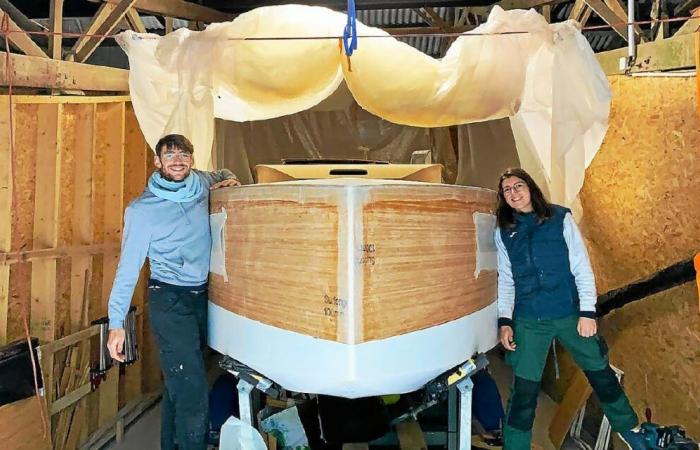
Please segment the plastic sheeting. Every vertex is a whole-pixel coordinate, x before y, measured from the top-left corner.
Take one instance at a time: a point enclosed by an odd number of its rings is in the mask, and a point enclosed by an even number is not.
[[[422,128],[401,126],[379,119],[353,104],[338,110],[317,111],[312,110],[265,121],[240,123],[220,120],[216,121],[215,144],[218,166],[232,168],[243,184],[253,183],[252,169],[259,164],[279,164],[283,158],[369,159],[389,161],[393,163],[410,163],[412,152],[431,149],[432,162],[441,164],[444,168],[443,179],[445,183],[454,183],[457,172],[456,150],[453,146],[448,128]]]
[[[361,36],[389,36],[384,31],[358,24],[359,46],[349,61],[342,53],[337,39],[239,40],[252,38],[340,36],[347,16],[325,8],[296,5],[283,5],[255,9],[228,23],[213,24],[201,32],[182,29],[163,37],[126,32],[118,39],[130,59],[130,88],[135,111],[145,137],[151,146],[166,132],[186,134],[195,145],[195,163],[202,168],[210,167],[215,117],[239,122],[274,118],[306,110],[332,94],[344,78],[358,104],[371,113],[398,124],[426,127],[436,127],[510,117],[521,161],[524,154],[533,159],[557,194],[553,200],[572,201],[582,184],[583,172],[600,145],[606,129],[611,95],[609,85],[586,40],[571,21],[549,25],[536,11],[492,9],[488,21],[469,34],[456,39],[442,60],[436,60],[391,37],[375,38]]]

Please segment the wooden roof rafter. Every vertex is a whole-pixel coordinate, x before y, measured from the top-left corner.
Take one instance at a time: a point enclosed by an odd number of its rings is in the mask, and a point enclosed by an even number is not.
[[[229,21],[236,17],[234,14],[221,12],[215,9],[197,4],[188,2],[184,0],[136,0],[133,5],[138,11],[166,17],[177,18],[208,23]],[[120,0],[100,0],[106,3],[115,5],[120,3]],[[101,1],[99,0],[90,0],[93,1]]]
[[[9,31],[7,34],[8,41],[16,48],[23,53],[29,56],[48,58],[48,56],[41,47],[32,40],[26,32],[19,27],[5,11],[0,10],[0,23],[6,23]]]
[[[86,34],[80,37],[71,50],[70,57],[77,62],[85,62],[88,58],[104,40],[106,35],[111,33],[126,15],[128,11],[137,0],[121,0],[115,5],[104,3],[100,8],[94,17],[90,25]]]

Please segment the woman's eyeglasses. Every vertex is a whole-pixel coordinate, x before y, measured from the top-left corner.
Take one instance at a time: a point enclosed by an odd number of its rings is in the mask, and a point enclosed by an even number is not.
[[[522,182],[518,182],[513,185],[512,186],[503,188],[503,194],[504,196],[508,196],[521,191],[527,186],[526,183]]]

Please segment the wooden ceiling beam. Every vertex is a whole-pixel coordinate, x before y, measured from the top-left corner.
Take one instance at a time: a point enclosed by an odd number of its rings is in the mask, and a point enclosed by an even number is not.
[[[235,15],[218,11],[218,10],[182,0],[137,0],[134,5],[137,10],[151,14],[184,19],[192,21],[199,21],[209,23],[232,21]],[[111,4],[118,4],[120,0],[101,0]]]
[[[529,9],[543,6],[547,5],[552,6],[561,3],[567,3],[571,0],[502,0],[494,4],[499,6],[505,10],[518,9]]]
[[[664,39],[660,41],[643,43],[637,46],[637,56],[635,64],[631,67],[631,72],[648,72],[687,69],[695,67],[695,34],[686,34],[681,36]],[[596,56],[604,72],[608,75],[619,75],[625,73],[625,69],[620,70],[619,59],[627,57],[627,47],[603,52],[597,53]]]
[[[128,70],[56,60],[45,57],[38,57],[15,54],[10,54],[10,74],[13,86],[50,89],[98,91],[123,92],[128,92]],[[0,52],[0,86],[6,86],[10,83],[7,77],[6,63],[8,56],[5,52]]]

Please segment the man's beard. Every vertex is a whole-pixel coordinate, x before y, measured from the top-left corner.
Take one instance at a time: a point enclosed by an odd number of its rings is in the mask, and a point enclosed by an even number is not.
[[[185,173],[183,178],[181,179],[183,180],[175,180],[170,176],[161,168],[159,171],[161,177],[167,181],[172,182],[178,182],[182,181],[189,176],[191,172],[191,168]]]

